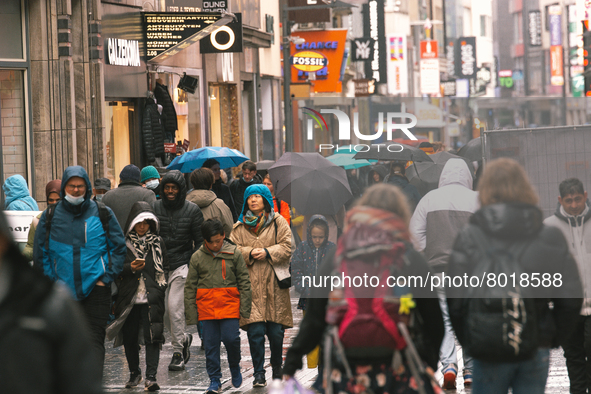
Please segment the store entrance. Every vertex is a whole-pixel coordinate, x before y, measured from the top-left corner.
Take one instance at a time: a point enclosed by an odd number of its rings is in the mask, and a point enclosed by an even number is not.
[[[109,178],[116,186],[119,182],[119,173],[124,167],[132,162],[131,146],[138,146],[139,141],[133,141],[137,135],[133,132],[136,128],[136,122],[135,103],[130,101],[108,101],[105,113],[105,124],[104,143],[105,149],[104,153],[105,165],[105,177]]]

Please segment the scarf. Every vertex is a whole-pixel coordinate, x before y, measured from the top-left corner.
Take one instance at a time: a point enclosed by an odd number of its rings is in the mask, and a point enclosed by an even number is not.
[[[154,262],[154,267],[156,272],[155,279],[159,286],[166,286],[166,281],[162,264],[163,260],[159,237],[149,230],[145,233],[145,237],[140,237],[135,231],[131,231],[128,236],[133,246],[135,256],[140,259],[145,259],[151,249]]]
[[[247,227],[249,231],[256,235],[259,235],[264,227],[271,223],[273,217],[270,213],[262,212],[257,216],[252,213],[249,209],[243,217],[244,223]]]

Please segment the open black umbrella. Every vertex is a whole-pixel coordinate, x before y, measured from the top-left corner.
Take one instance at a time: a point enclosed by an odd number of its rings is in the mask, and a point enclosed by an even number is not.
[[[433,162],[425,152],[418,148],[403,144],[378,144],[376,145],[371,145],[369,150],[366,152],[360,152],[355,155],[353,159],[371,159],[395,161]]]
[[[345,170],[327,160],[318,153],[301,153],[287,152],[268,170],[274,184],[274,189],[277,197],[291,204],[302,214],[318,214],[335,215],[343,205],[352,198],[352,194]]]
[[[441,151],[443,152],[436,153],[429,156],[433,161],[435,163],[440,164],[444,164],[450,159],[455,158],[459,158],[464,160],[468,166],[469,170],[470,170],[471,174],[474,174],[474,167],[471,161],[465,157],[461,157],[445,151]]]
[[[406,175],[410,183],[415,186],[421,195],[423,196],[430,191],[438,188],[441,173],[445,164],[422,162],[414,163],[406,169]]]
[[[468,159],[471,161],[477,161],[482,160],[482,141],[480,136],[476,138],[471,140],[465,145],[459,149],[458,154],[460,156]]]

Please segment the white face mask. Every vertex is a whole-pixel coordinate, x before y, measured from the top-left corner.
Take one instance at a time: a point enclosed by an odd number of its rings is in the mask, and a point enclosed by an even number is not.
[[[66,192],[66,195],[65,200],[69,202],[71,204],[75,206],[82,204],[84,202],[85,196],[75,197]]]
[[[146,182],[146,188],[153,190],[157,188],[159,184],[159,181],[155,179],[153,180],[149,180],[151,181]]]
[[[104,195],[105,194],[97,194],[95,197],[96,201],[99,201],[99,203],[102,199]]]

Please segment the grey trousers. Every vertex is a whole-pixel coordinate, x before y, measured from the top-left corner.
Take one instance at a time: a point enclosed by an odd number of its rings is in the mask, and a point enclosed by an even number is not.
[[[188,272],[188,265],[183,265],[170,273],[168,286],[166,291],[165,300],[165,306],[164,323],[166,328],[171,332],[172,340],[173,352],[182,352],[185,339],[185,331],[186,327],[185,323],[184,302],[184,292],[185,284]]]

